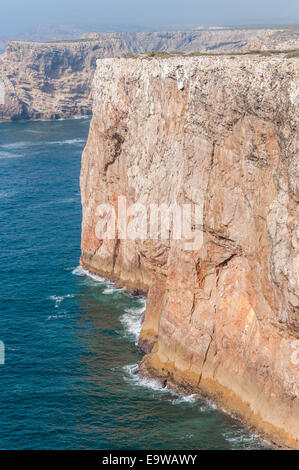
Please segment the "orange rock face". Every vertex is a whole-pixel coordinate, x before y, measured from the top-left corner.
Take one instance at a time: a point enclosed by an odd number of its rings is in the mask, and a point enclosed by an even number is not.
[[[277,443],[294,448],[299,447],[299,351],[298,288],[299,284],[298,225],[298,156],[296,152],[296,59],[248,57],[209,57],[158,59],[106,59],[99,61],[93,83],[94,105],[89,137],[82,159],[81,184],[83,213],[81,262],[87,269],[116,280],[127,287],[148,292],[147,305],[139,344],[146,353],[140,367],[142,372],[160,377],[171,385],[209,395]],[[114,240],[99,240],[96,232],[98,204],[110,203],[118,216],[118,196],[124,196],[128,204],[138,202],[148,207],[153,203],[202,205],[202,244],[195,250],[187,250],[183,240],[165,239],[121,239],[119,231]]]

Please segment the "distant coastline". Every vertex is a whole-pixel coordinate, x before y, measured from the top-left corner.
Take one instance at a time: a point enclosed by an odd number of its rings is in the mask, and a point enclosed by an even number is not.
[[[299,46],[299,28],[291,27],[283,29],[259,28],[240,28],[214,27],[189,30],[129,32],[84,33],[79,39],[70,38],[62,39],[58,33],[53,41],[36,42],[15,40],[9,42],[4,53],[0,55],[0,80],[5,84],[5,103],[0,105],[0,121],[36,120],[40,119],[51,120],[91,114],[92,102],[91,86],[97,59],[145,54],[150,58],[159,54],[164,55],[177,53],[199,55],[254,53],[266,54],[291,51],[295,51]],[[54,38],[50,34],[46,37]]]

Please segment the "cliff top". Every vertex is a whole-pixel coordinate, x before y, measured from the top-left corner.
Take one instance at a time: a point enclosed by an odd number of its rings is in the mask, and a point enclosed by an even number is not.
[[[286,49],[284,50],[255,50],[235,52],[234,51],[228,52],[209,52],[195,51],[187,53],[183,51],[151,51],[143,53],[134,54],[132,53],[128,53],[123,56],[123,58],[128,59],[141,59],[139,58],[148,59],[156,58],[161,59],[168,59],[172,57],[205,57],[234,56],[232,57],[241,56],[260,56],[262,57],[281,56],[285,58],[299,58],[299,49]]]
[[[73,44],[84,43],[99,42],[99,39],[93,38],[81,38],[77,39],[63,40],[50,41],[46,41],[38,42],[34,41],[12,40],[8,41],[8,46],[11,45],[15,45],[20,46],[27,45],[33,47],[49,46],[56,45],[61,45],[65,44],[68,45]]]
[[[214,69],[218,71],[222,70],[233,69],[245,70],[253,72],[258,70],[269,69],[273,73],[279,70],[291,71],[296,74],[298,67],[297,59],[299,58],[298,50],[291,52],[271,52],[269,55],[258,52],[254,53],[230,54],[182,54],[172,53],[158,54],[152,57],[146,54],[136,55],[129,55],[121,57],[107,58],[102,58],[97,60],[97,65],[96,74],[101,73],[101,70],[118,70],[118,69],[130,71],[134,70],[142,72],[142,70],[150,70],[155,76],[155,71],[164,71],[168,76],[174,69],[183,68],[187,74],[187,70],[191,71],[199,66],[204,66],[204,70]]]
[[[207,87],[206,93],[210,94],[210,87],[221,88],[225,94],[230,93],[229,101],[238,95],[239,99],[237,107],[241,106],[244,111],[252,108],[253,112],[265,116],[274,111],[281,114],[281,109],[288,103],[296,104],[298,100],[298,95],[296,83],[298,72],[298,51],[294,57],[290,57],[291,54],[273,54],[265,56],[259,54],[221,55],[209,56],[202,54],[195,56],[173,55],[159,57],[137,56],[133,59],[123,58],[105,58],[97,61],[97,66],[94,78],[94,93],[99,93],[97,86],[101,86],[108,81],[114,83],[123,79],[128,87],[132,81],[142,81],[149,83],[157,78],[164,79],[169,78],[177,82],[177,88],[182,91],[194,87]],[[280,90],[278,99],[273,103],[273,89]],[[111,93],[119,93],[117,86],[111,85]],[[243,105],[240,105],[242,95]]]
[[[169,58],[175,56],[187,57],[206,56],[230,56],[255,55],[266,56],[281,55],[287,58],[299,57],[299,48],[287,49],[256,49],[246,50],[246,49],[222,51],[212,50],[196,50],[191,51],[181,50],[152,50],[145,52],[123,52],[123,55],[119,50],[119,55],[127,59],[135,58]],[[103,38],[83,38],[75,40],[69,40],[45,42],[13,41],[9,41],[7,48],[7,52],[8,52],[16,48],[28,47],[31,49],[37,49],[58,47],[62,48],[74,46],[93,46],[100,49],[108,40],[103,34]],[[116,41],[121,39],[116,33],[111,33]]]
[[[125,52],[139,53],[143,51],[158,50],[166,51],[179,50],[187,52],[200,51],[211,53],[220,52],[241,52],[257,50],[293,50],[299,47],[299,28],[272,29],[245,28],[223,29],[209,29],[145,32],[112,32],[86,33],[78,39],[59,40],[40,42],[18,41],[10,41],[7,48],[20,47],[25,46],[30,48],[83,46],[93,44],[105,47],[117,46]]]

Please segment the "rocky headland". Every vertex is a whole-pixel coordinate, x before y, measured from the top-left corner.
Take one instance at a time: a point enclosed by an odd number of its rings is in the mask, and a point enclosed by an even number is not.
[[[145,354],[140,366],[141,373],[157,377],[169,385],[210,397],[273,442],[291,448],[299,448],[299,325],[298,180],[299,176],[296,129],[298,114],[298,59],[279,55],[268,56],[238,55],[213,57],[120,58],[99,60],[93,82],[93,115],[87,144],[82,157],[81,188],[83,210],[81,263],[86,269],[114,280],[132,290],[146,291],[148,299],[139,344]],[[128,205],[138,202],[148,207],[152,203],[203,205],[202,244],[198,249],[188,250],[180,239],[122,239],[100,240],[96,233],[97,207],[104,202],[117,208],[117,196],[125,196]]]

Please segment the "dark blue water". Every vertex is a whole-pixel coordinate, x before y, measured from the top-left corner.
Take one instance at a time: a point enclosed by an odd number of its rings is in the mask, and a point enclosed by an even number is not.
[[[6,345],[6,363],[0,367],[0,449],[238,449],[267,447],[238,422],[209,404],[175,394],[167,389],[162,390],[156,382],[138,378],[134,371],[141,356],[135,345],[140,325],[140,316],[144,306],[144,299],[132,297],[100,279],[90,277],[79,268],[81,211],[79,188],[80,156],[88,133],[89,119],[50,122],[0,123],[0,234],[1,238],[0,287],[1,308],[0,323],[0,338]]]

